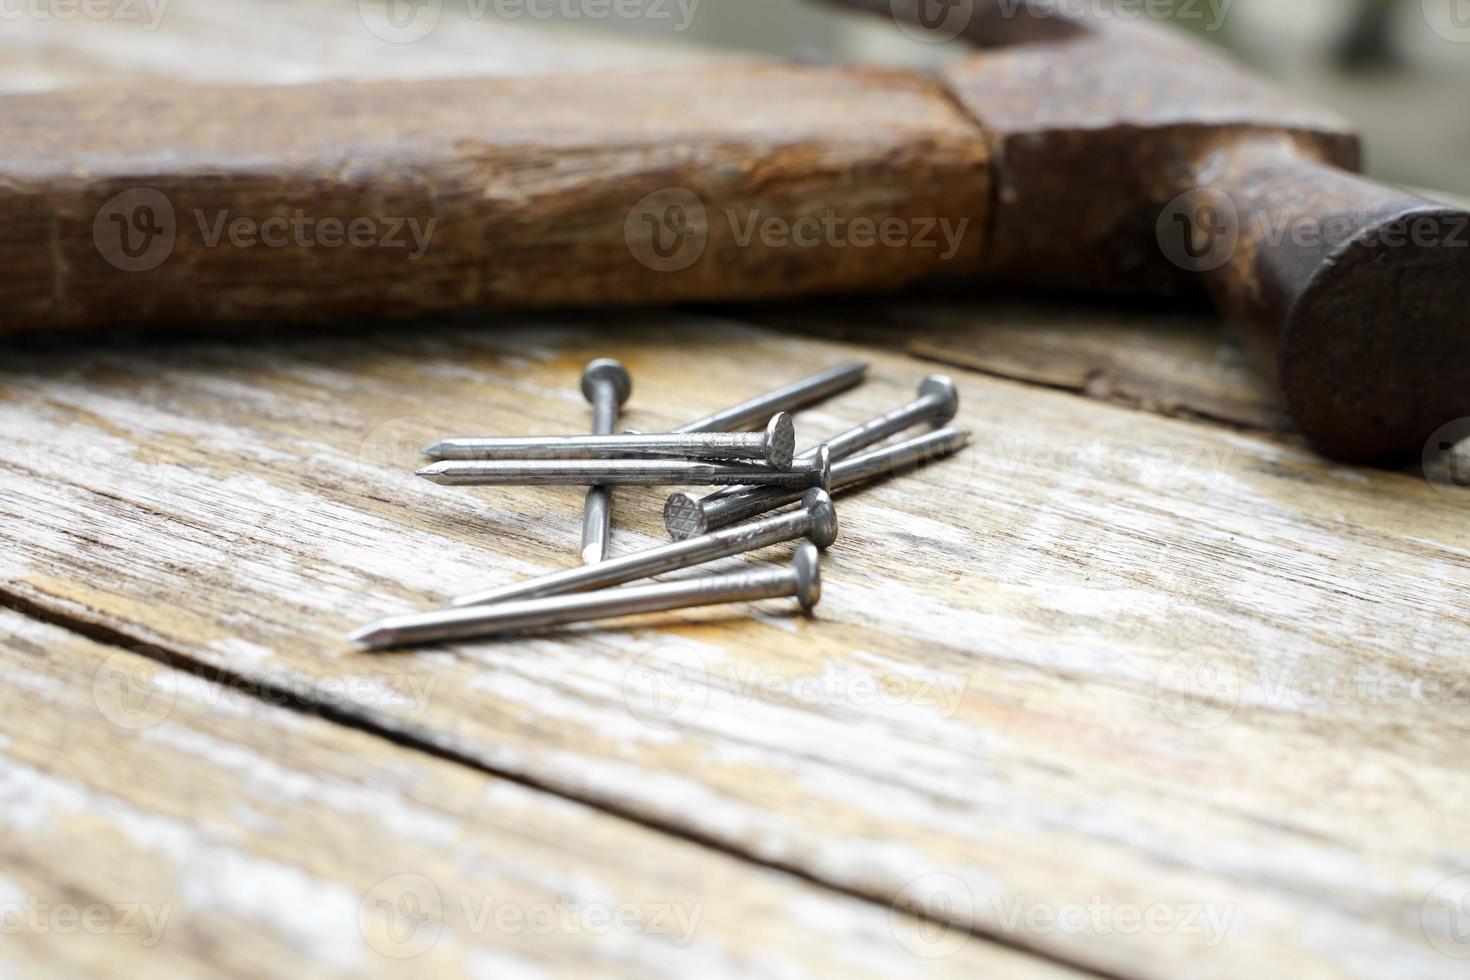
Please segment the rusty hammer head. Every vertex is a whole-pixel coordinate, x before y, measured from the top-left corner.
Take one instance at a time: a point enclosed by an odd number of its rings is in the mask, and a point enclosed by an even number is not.
[[[1430,435],[1445,422],[1470,414],[1470,214],[1361,178],[1359,140],[1342,119],[1301,105],[1176,30],[1139,21],[1072,12],[1081,6],[1036,0],[852,0],[966,38],[986,50],[946,66],[941,74],[953,93],[984,129],[993,155],[994,204],[986,278],[1014,284],[1127,294],[1173,294],[1206,288],[1227,316],[1243,328],[1248,349],[1303,432],[1324,453],[1350,461],[1377,462],[1418,457]]]

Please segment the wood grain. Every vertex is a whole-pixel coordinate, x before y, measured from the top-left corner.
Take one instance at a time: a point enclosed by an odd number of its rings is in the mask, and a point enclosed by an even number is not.
[[[159,325],[259,319],[318,320],[354,315],[404,315],[441,311],[750,298],[889,289],[939,275],[968,276],[980,266],[989,197],[987,151],[978,131],[934,82],[904,72],[753,66],[719,66],[674,72],[252,87],[157,86],[11,96],[1,99],[0,286],[6,301],[0,331],[31,331],[125,323]]]
[[[784,303],[715,309],[729,316],[807,334],[890,348],[927,360],[982,372],[993,376],[1064,390],[1121,406],[1257,432],[1296,446],[1302,442],[1233,337],[1212,314],[1150,307],[986,297],[956,298],[949,289],[891,298]]]
[[[757,972],[806,977],[976,976],[1067,977],[1071,972],[976,940],[943,957],[924,957],[937,943],[918,920],[680,841],[542,792],[410,750],[289,707],[244,684],[224,684],[171,669],[136,652],[90,642],[66,631],[0,609],[0,701],[5,739],[0,751],[6,939],[0,961],[17,976],[138,976],[731,976]],[[388,669],[379,672],[372,696],[424,708],[438,695],[434,680]]]
[[[908,972],[929,961],[891,958],[886,903],[897,900],[1004,942],[1126,977],[1446,977],[1462,963],[1426,911],[1469,866],[1464,772],[1467,560],[1464,503],[1406,475],[1332,467],[1283,441],[1231,350],[1171,322],[905,298],[789,317],[784,324],[958,364],[976,450],[936,470],[840,503],[845,535],[827,559],[827,600],[810,623],[776,605],[643,619],[592,630],[367,659],[348,655],[339,633],[367,618],[574,561],[579,497],[574,491],[467,492],[420,486],[406,475],[420,444],[460,430],[582,431],[587,419],[573,380],[586,357],[617,353],[639,380],[629,424],[682,422],[783,377],[861,353],[850,345],[779,336],[731,320],[674,314],[498,322],[341,336],[267,330],[167,341],[0,347],[0,590],[11,605],[182,664],[213,664],[260,693],[224,715],[204,682],[186,681],[166,723],[189,733],[172,740],[97,730],[88,667],[116,651],[4,614],[4,763],[23,782],[4,808],[11,825],[47,801],[58,822],[6,835],[8,891],[81,903],[129,900],[230,903],[208,922],[190,915],[143,959],[114,941],[7,936],[6,965],[128,975],[134,966],[325,972],[361,948],[352,914],[321,896],[357,899],[386,873],[428,868],[446,895],[558,897],[581,866],[621,900],[713,894],[696,937],[700,973],[833,971]],[[415,45],[371,39],[350,5],[223,1],[170,9],[156,34],[113,23],[12,21],[0,35],[0,91],[110,86],[153,78],[240,84],[671,66],[710,52],[450,20]],[[479,937],[449,924],[428,960],[452,970],[649,973],[669,951],[573,940],[484,959]],[[878,354],[874,383],[800,419],[802,432],[831,432],[903,400],[931,363]],[[658,828],[791,869],[875,901],[881,914],[654,832]],[[619,494],[615,551],[659,541],[658,494]],[[936,967],[1021,976],[1040,969],[973,938]],[[401,744],[270,706],[288,688]],[[256,886],[261,869],[286,869],[268,891],[336,917],[326,927],[276,914]],[[596,805],[601,813],[410,751],[416,744]],[[426,853],[448,821],[467,862]],[[1156,909],[1162,932],[1115,919],[1133,909]],[[195,857],[226,859],[204,889]],[[1078,929],[1046,921],[1080,910]]]
[[[577,548],[579,495],[574,489],[475,491],[426,486],[410,476],[419,445],[472,430],[579,432],[587,420],[574,378],[590,356],[618,355],[636,378],[627,424],[653,430],[731,402],[782,379],[861,354],[852,346],[783,336],[717,319],[669,314],[589,321],[553,318],[358,335],[243,337],[11,349],[0,418],[5,593],[24,607],[311,697],[319,679],[396,670],[438,681],[427,711],[376,702],[343,705],[362,724],[883,902],[898,901],[1063,961],[1128,977],[1443,976],[1450,961],[1428,942],[1420,916],[1435,887],[1470,868],[1464,842],[1470,789],[1456,746],[1464,736],[1469,541],[1462,501],[1405,475],[1335,467],[1273,441],[967,373],[959,381],[976,449],[952,462],[839,504],[845,532],[827,558],[825,603],[810,621],[779,605],[654,617],[528,638],[374,657],[348,652],[341,632],[370,618],[569,563]],[[925,364],[876,353],[873,383],[797,421],[811,439],[906,400]],[[620,494],[614,551],[654,543],[660,495]],[[1126,917],[1153,908],[1159,930],[1089,917],[1094,906]]]

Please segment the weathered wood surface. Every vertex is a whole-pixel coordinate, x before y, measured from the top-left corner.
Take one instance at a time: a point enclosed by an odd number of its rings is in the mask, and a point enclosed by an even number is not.
[[[419,485],[407,474],[422,443],[457,430],[582,430],[586,409],[572,382],[587,356],[618,354],[636,371],[629,425],[677,422],[858,350],[705,318],[665,314],[451,328],[295,337],[283,332],[77,347],[0,346],[0,594],[27,617],[0,622],[25,671],[0,687],[9,771],[23,773],[11,826],[59,784],[122,804],[62,812],[61,825],[6,835],[8,892],[109,903],[164,867],[177,876],[180,917],[202,894],[225,912],[172,933],[140,963],[345,971],[256,888],[249,858],[282,866],[288,902],[313,880],[359,895],[381,869],[420,861],[460,894],[564,895],[566,874],[589,867],[617,897],[735,895],[704,913],[699,971],[828,972],[848,940],[874,974],[910,975],[927,957],[891,957],[887,904],[895,898],[978,934],[937,966],[1002,977],[1041,969],[1034,960],[996,959],[991,940],[1124,977],[1446,977],[1459,971],[1441,913],[1469,862],[1464,754],[1470,552],[1463,505],[1411,476],[1332,467],[1283,438],[1232,348],[1168,322],[902,299],[793,322],[902,351],[927,359],[877,354],[874,384],[800,420],[804,432],[830,432],[902,400],[935,359],[958,366],[976,449],[930,472],[840,503],[845,535],[828,557],[826,600],[811,623],[777,605],[656,617],[523,641],[372,657],[348,653],[339,634],[364,618],[576,561],[576,491],[458,491]],[[10,22],[0,36],[5,92],[163,76],[232,82],[404,77],[678,63],[677,46],[580,48],[502,23],[439,31],[418,44],[384,45],[323,5],[225,3],[170,7],[164,30],[117,42],[119,24]],[[87,728],[92,663],[119,644],[175,664],[166,685],[197,693],[199,664],[266,696],[290,688],[390,742],[241,698],[228,718],[207,698],[179,697],[167,721],[216,741],[171,742]],[[434,965],[646,973],[666,962],[647,942],[511,945],[520,960],[474,959],[477,943],[447,922]],[[101,970],[120,951],[76,937],[61,950],[30,936],[6,936],[5,957],[23,972]],[[615,550],[659,541],[659,493],[619,493]],[[458,825],[465,865],[414,846],[438,814]],[[746,868],[657,830],[801,872],[814,887]],[[342,784],[430,815],[403,827],[389,808],[376,823]],[[287,807],[266,780],[298,773],[317,805]],[[275,765],[243,779],[229,766],[248,752]],[[825,952],[803,944],[814,919],[838,937]],[[106,641],[102,648],[34,623],[40,617]],[[938,931],[921,952],[947,952],[966,933]],[[63,744],[57,718],[70,718],[84,753]],[[392,695],[434,685],[427,709]],[[1133,910],[1161,915],[1162,931],[1125,921]],[[194,837],[154,836],[201,815]],[[213,888],[184,891],[215,858]],[[192,866],[157,853],[179,839]],[[869,915],[820,884],[871,901]],[[784,958],[738,958],[765,944]],[[650,880],[644,858],[674,869]]]
[[[581,496],[573,489],[452,490],[414,480],[417,447],[440,436],[477,430],[579,431],[586,409],[573,381],[586,358],[616,353],[636,377],[627,424],[656,429],[861,351],[706,318],[666,314],[584,324],[553,319],[347,336],[200,339],[10,350],[0,411],[1,576],[10,602],[106,637],[153,645],[174,658],[311,696],[322,678],[397,673],[437,681],[426,711],[369,698],[340,708],[360,724],[881,902],[920,901],[928,913],[1063,961],[1129,977],[1443,975],[1450,961],[1427,941],[1420,915],[1436,886],[1465,872],[1470,782],[1455,748],[1464,737],[1469,536],[1459,501],[1408,475],[1338,468],[1266,438],[1089,401],[1044,388],[964,373],[962,421],[977,432],[974,450],[932,470],[840,503],[845,535],[827,557],[825,602],[809,622],[780,605],[663,616],[527,639],[377,656],[350,653],[340,634],[363,620],[573,561]],[[834,431],[908,398],[924,363],[876,353],[873,383],[798,421],[808,437]],[[619,493],[615,551],[657,541],[659,493]],[[1028,917],[1101,907],[1103,916],[1155,910],[1161,930],[1084,919],[1065,928]]]
[[[900,350],[917,357],[1005,378],[1059,389],[1129,407],[1263,433],[1295,445],[1301,441],[1239,345],[1214,316],[1199,312],[1085,304],[1077,300],[1050,303],[979,296],[957,298],[931,294],[857,300],[827,300],[722,309],[730,316],[814,335]]]
[[[971,941],[952,956],[923,958],[944,936],[918,920],[784,876],[520,785],[419,753],[260,696],[260,691],[176,671],[133,651],[104,645],[0,609],[0,708],[8,720],[0,756],[6,927],[0,962],[16,976],[354,976],[731,976],[746,973],[805,977],[910,975],[1064,977],[1076,974],[989,944]],[[436,678],[381,672],[374,695],[424,707],[437,696]]]

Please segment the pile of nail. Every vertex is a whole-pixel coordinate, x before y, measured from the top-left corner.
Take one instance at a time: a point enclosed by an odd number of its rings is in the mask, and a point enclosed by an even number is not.
[[[914,399],[797,455],[790,411],[812,405],[863,382],[869,365],[844,363],[665,433],[615,432],[619,411],[633,390],[629,373],[615,360],[599,358],[586,366],[580,386],[593,411],[592,435],[450,438],[424,450],[435,462],[417,473],[439,484],[460,486],[519,485],[588,485],[584,515],[581,566],[459,597],[440,610],[386,618],[354,632],[349,639],[367,649],[464,639],[614,617],[706,605],[793,596],[806,611],[820,599],[819,551],[835,543],[838,524],[830,493],[851,491],[950,455],[967,444],[969,432],[946,426],[877,450],[872,448],[904,430],[924,423],[947,426],[957,412],[958,397],[952,380],[942,374],[925,377]],[[679,491],[667,499],[663,517],[673,543],[617,557],[608,557],[612,485],[718,486],[723,489],[701,496]],[[627,583],[801,538],[790,566],[632,586]],[[794,503],[798,508],[762,518]]]

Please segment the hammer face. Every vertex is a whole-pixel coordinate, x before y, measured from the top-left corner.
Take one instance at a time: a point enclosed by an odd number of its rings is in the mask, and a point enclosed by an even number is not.
[[[1470,215],[1324,164],[1293,138],[1254,134],[1224,144],[1200,160],[1195,169],[1210,187],[1177,214],[1198,231],[1208,226],[1209,248],[1198,249],[1200,275],[1226,317],[1242,327],[1252,356],[1310,442],[1329,456],[1355,462],[1382,462],[1419,456],[1429,435],[1446,421],[1470,414],[1470,389],[1463,382],[1470,354]]]
[[[1468,215],[1455,209],[1423,206],[1366,227],[1352,246],[1342,249],[1299,298],[1286,325],[1278,357],[1281,390],[1288,409],[1314,446],[1334,458],[1363,463],[1408,462],[1421,456],[1431,435],[1445,423],[1470,416],[1470,238],[1466,237]],[[1463,247],[1446,247],[1455,237],[1467,242]],[[1386,241],[1401,241],[1401,246],[1384,247]]]

